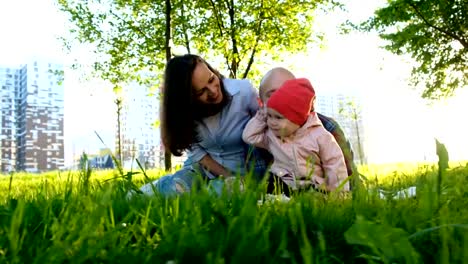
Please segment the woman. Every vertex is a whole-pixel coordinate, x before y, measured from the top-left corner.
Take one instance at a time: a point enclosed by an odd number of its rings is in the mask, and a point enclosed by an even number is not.
[[[246,124],[255,114],[259,107],[257,99],[257,93],[248,80],[227,79],[200,57],[196,55],[189,54],[173,57],[166,65],[163,90],[163,100],[161,122],[161,132],[164,145],[174,156],[180,156],[184,151],[188,151],[188,158],[185,162],[183,168],[172,175],[167,175],[140,188],[144,193],[151,194],[155,191],[165,196],[188,192],[192,189],[197,174],[209,179],[234,176],[238,174],[243,175],[248,171],[250,162],[246,162],[249,151],[249,147],[242,141],[242,132]],[[261,174],[265,172],[266,167],[260,158],[254,158],[257,173]],[[218,185],[218,192],[222,188]],[[255,151],[253,156],[258,157]]]

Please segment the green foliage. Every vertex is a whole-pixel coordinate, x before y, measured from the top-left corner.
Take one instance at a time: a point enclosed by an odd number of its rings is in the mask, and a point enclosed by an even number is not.
[[[440,209],[432,207],[433,185],[438,173],[434,163],[409,172],[395,167],[383,169],[398,171],[367,182],[368,191],[361,200],[353,203],[349,196],[325,195],[318,193],[306,193],[293,197],[289,203],[278,202],[258,204],[257,200],[263,198],[260,190],[249,184],[249,191],[215,197],[204,189],[192,194],[168,199],[138,195],[133,200],[127,200],[128,181],[141,185],[160,176],[162,171],[143,171],[139,174],[114,171],[88,171],[62,173],[56,172],[43,175],[15,174],[9,191],[10,177],[0,177],[0,263],[234,263],[363,263],[363,257],[367,263],[462,263],[465,259],[468,242],[468,199],[468,164],[450,167],[443,178]],[[411,185],[418,186],[417,197],[397,200],[379,198],[374,191],[380,188],[396,190]]]
[[[213,1],[197,1],[196,7],[201,23],[192,22],[193,32],[193,43],[197,50],[204,54],[211,54],[223,60],[231,77],[246,78],[257,74],[254,63],[261,63],[258,58],[267,58],[276,59],[286,54],[304,50],[313,39],[314,32],[313,28],[314,12],[318,7],[334,6],[338,5],[332,1],[323,0],[305,1],[290,0],[282,1],[269,0],[255,1],[242,0],[238,1]]]
[[[165,64],[164,40],[164,1],[91,1],[57,0],[61,10],[69,15],[69,20],[73,26],[70,30],[71,35],[66,44],[71,48],[78,43],[92,44],[93,50],[96,55],[94,67],[94,71],[100,77],[117,85],[133,80],[150,85],[158,85],[153,81],[157,80],[156,76]]]
[[[357,217],[356,221],[351,228],[346,231],[344,235],[348,243],[351,244],[362,245],[370,248],[373,254],[378,256],[371,256],[370,260],[379,260],[385,263],[393,263],[397,262],[406,263],[420,263],[419,254],[415,251],[408,238],[408,234],[400,228],[395,228],[387,225],[374,223],[366,220],[361,217]],[[366,254],[361,256],[366,258],[370,257]]]
[[[123,1],[119,0],[103,1],[58,0],[60,9],[67,14],[72,25],[70,38],[65,41],[65,46],[72,48],[76,42],[90,44],[96,54],[95,72],[101,77],[117,85],[133,79],[157,88],[166,59],[165,47],[168,43],[173,53],[185,53],[196,52],[201,54],[208,60],[222,59],[230,76],[242,78],[251,77],[248,73],[258,74],[255,70],[260,58],[278,58],[282,52],[302,51],[313,39],[313,30],[312,26],[314,11],[318,8],[332,8],[339,5],[332,0],[311,0],[305,1],[293,0],[279,1],[269,0],[255,1],[239,0],[216,1],[210,0],[194,1],[172,0],[168,1],[156,0],[151,1],[137,0]],[[166,3],[171,5],[170,14],[166,13]],[[166,27],[170,27],[170,36],[166,34]],[[165,22],[168,14],[170,18],[170,25]]]
[[[439,159],[438,164],[439,168],[439,172],[440,174],[446,170],[449,166],[449,155],[447,150],[444,144],[440,143],[437,139],[435,139],[436,147],[436,153]]]
[[[346,99],[345,101],[341,101],[339,104],[339,108],[338,112],[340,116],[356,121],[360,119],[362,114],[362,106],[358,104],[352,99]]]
[[[423,98],[435,99],[452,95],[457,88],[467,87],[468,83],[468,73],[467,69],[468,57],[468,6],[464,0],[441,1],[425,0],[392,0],[387,2],[386,6],[375,11],[375,15],[365,22],[355,27],[361,30],[368,31],[376,30],[382,39],[387,40],[389,44],[384,47],[396,55],[410,54],[417,64],[412,70],[412,84],[417,85],[425,82],[425,88],[422,94]]]
[[[448,152],[444,144],[440,143],[437,139],[435,139],[436,147],[436,153],[438,157],[438,169],[437,184],[436,188],[437,194],[438,199],[440,199],[441,191],[442,178],[443,178],[445,173],[449,166],[449,157]]]

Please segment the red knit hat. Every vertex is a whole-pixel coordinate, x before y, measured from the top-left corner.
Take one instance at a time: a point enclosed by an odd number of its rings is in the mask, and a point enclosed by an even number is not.
[[[314,97],[315,97],[315,91],[308,79],[302,78],[287,80],[280,88],[273,93],[267,102],[267,107],[274,109],[290,121],[301,126],[305,123],[309,115]]]

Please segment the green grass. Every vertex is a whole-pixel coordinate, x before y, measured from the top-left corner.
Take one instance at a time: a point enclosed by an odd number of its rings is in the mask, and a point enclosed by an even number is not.
[[[247,192],[226,194],[219,198],[203,190],[192,194],[169,199],[138,197],[130,201],[124,197],[133,184],[139,186],[162,175],[162,171],[147,171],[145,175],[103,171],[57,172],[40,175],[17,174],[1,176],[0,181],[0,263],[344,263],[468,263],[468,164],[453,165],[443,176],[440,198],[437,194],[437,166],[428,164],[407,170],[382,166],[387,174],[379,174],[377,167],[359,168],[367,176],[366,189],[355,192],[356,197],[308,193],[293,197],[289,203],[270,203],[258,205],[256,201],[262,197],[262,190],[249,185]],[[417,186],[417,197],[397,200],[379,198],[377,191],[380,187],[390,192],[409,186]]]

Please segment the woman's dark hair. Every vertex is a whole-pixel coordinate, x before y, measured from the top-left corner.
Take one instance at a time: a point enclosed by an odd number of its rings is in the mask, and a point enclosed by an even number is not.
[[[217,106],[210,106],[219,112],[227,103],[229,96],[226,91],[222,82],[223,76],[199,56],[190,54],[179,56],[175,56],[166,65],[164,76],[162,109],[161,110],[161,134],[164,146],[175,156],[181,156],[183,151],[190,148],[190,146],[198,141],[196,127],[196,121],[204,117],[214,114],[212,109],[209,113],[207,108],[198,103],[193,94],[192,81],[192,76],[196,66],[199,63],[205,63],[210,70],[220,79],[220,84],[223,95],[223,101]]]

